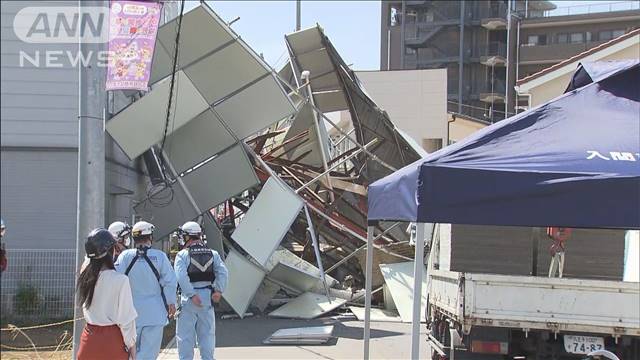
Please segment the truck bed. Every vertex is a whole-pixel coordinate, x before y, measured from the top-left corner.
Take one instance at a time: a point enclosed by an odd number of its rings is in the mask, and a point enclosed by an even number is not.
[[[472,326],[484,326],[522,329],[526,331],[536,329],[557,332],[582,332],[606,334],[614,336],[625,335],[640,336],[640,284],[617,281],[611,281],[537,277],[453,272],[433,269],[430,274],[429,304],[438,311],[444,313],[462,325],[465,333],[469,332]]]

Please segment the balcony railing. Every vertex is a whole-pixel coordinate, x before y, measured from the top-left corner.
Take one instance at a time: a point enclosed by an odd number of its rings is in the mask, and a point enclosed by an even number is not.
[[[490,42],[487,46],[477,47],[474,53],[478,56],[484,57],[491,56],[497,56],[506,57],[507,52],[507,48],[505,43],[495,41],[497,42]]]
[[[505,95],[505,81],[498,79],[495,80],[486,82],[477,87],[479,91],[477,93],[484,94],[488,94]]]
[[[529,18],[540,17],[547,17],[562,16],[586,14],[621,11],[638,10],[640,9],[640,2],[636,1],[619,1],[621,2],[601,3],[597,3],[585,5],[577,5],[555,8],[557,9],[542,12],[540,11],[529,11],[527,15]]]
[[[523,44],[520,48],[520,61],[524,63],[553,60],[563,60],[592,48],[607,41],[589,41],[591,42],[561,44],[533,45]]]

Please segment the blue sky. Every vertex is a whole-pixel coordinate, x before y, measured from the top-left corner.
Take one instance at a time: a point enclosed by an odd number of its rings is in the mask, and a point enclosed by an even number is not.
[[[318,23],[322,26],[332,42],[346,62],[353,65],[355,70],[366,70],[379,69],[381,5],[379,1],[322,1],[302,0],[302,28],[310,27]],[[225,21],[231,21],[240,15],[240,20],[232,25],[233,29],[252,47],[259,53],[263,53],[267,62],[278,69],[286,60],[284,34],[295,31],[295,1],[230,1],[206,1]],[[551,1],[559,7],[594,5],[609,3],[613,1],[567,1]],[[194,0],[187,8],[198,5]],[[575,8],[579,13],[585,9]]]

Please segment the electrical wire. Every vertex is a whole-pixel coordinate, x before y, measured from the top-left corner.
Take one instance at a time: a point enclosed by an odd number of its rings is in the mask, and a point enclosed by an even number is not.
[[[172,64],[172,71],[171,75],[165,125],[159,153],[159,160],[160,170],[163,176],[163,182],[150,186],[147,190],[147,196],[149,203],[155,207],[163,207],[167,206],[173,201],[174,195],[174,191],[166,171],[166,166],[164,156],[164,150],[170,122],[172,122],[172,114],[171,110],[173,101],[179,54],[180,37],[184,12],[185,0],[182,0],[179,14],[177,24],[174,53]],[[173,120],[175,120],[175,110],[173,113]]]

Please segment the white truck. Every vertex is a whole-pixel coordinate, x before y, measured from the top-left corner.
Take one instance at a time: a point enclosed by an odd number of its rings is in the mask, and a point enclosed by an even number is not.
[[[607,350],[626,360],[640,360],[640,283],[605,280],[593,280],[514,275],[500,275],[429,269],[428,298],[426,313],[429,341],[432,351],[432,358],[456,360],[469,359],[479,360],[506,359],[541,360],[584,359],[592,351]]]

